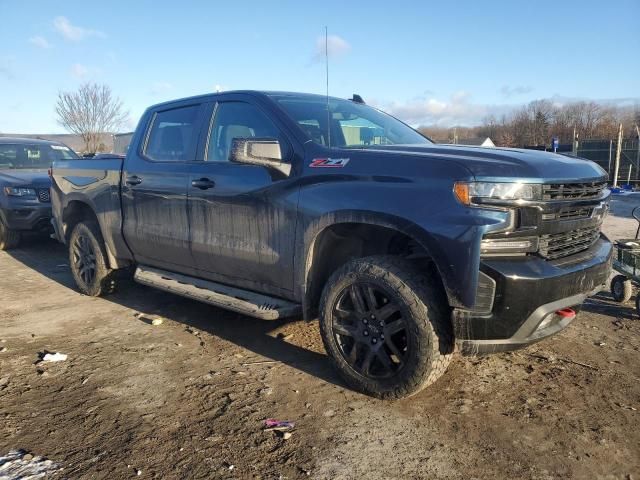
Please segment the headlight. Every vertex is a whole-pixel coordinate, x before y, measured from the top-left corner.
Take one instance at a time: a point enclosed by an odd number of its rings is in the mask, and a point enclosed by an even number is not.
[[[10,196],[31,197],[35,197],[36,193],[35,189],[30,188],[16,187],[5,187],[4,190],[5,194]]]
[[[458,200],[465,205],[472,205],[478,203],[482,203],[482,199],[495,200],[539,200],[542,196],[542,186],[539,184],[517,183],[479,182],[456,182],[454,185],[454,194]]]

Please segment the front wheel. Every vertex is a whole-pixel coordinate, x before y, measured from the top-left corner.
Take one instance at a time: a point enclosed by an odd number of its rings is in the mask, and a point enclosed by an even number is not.
[[[74,227],[69,240],[69,261],[74,279],[80,291],[86,295],[93,296],[99,296],[113,292],[115,288],[115,271],[109,269],[106,260],[106,251],[99,227],[95,222],[80,222]]]
[[[0,218],[0,250],[8,250],[17,247],[20,242],[21,237],[20,232],[15,231],[8,228]]]
[[[448,303],[434,272],[417,272],[410,263],[400,257],[386,256],[373,256],[350,261],[333,274],[324,288],[320,309],[320,327],[324,346],[339,372],[352,387],[367,394],[384,399],[396,399],[411,396],[437,380],[443,374],[451,360],[454,345]]]

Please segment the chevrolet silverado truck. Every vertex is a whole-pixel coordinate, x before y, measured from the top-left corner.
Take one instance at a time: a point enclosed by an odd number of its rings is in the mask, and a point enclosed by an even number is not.
[[[26,138],[0,137],[0,250],[7,250],[18,246],[24,233],[33,232],[49,233],[51,229],[50,179],[47,171],[55,159],[67,159],[78,158],[74,151],[62,143]]]
[[[601,288],[609,276],[612,246],[600,229],[609,201],[605,171],[590,161],[537,151],[438,145],[395,118],[365,104],[357,94],[350,100],[295,93],[240,91],[197,96],[152,106],[143,114],[125,158],[56,160],[52,170],[52,202],[56,235],[68,245],[71,270],[81,293],[97,296],[112,292],[125,272],[133,272],[136,282],[266,320],[293,317],[318,320],[324,347],[339,372],[353,388],[380,398],[394,399],[414,394],[441,377],[455,352],[479,354],[520,348],[559,332],[573,321],[584,299]]]

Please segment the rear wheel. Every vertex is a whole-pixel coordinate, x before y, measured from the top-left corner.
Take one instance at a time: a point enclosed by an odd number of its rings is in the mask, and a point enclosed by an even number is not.
[[[88,296],[99,296],[114,292],[116,285],[115,271],[109,269],[106,260],[106,251],[103,239],[98,226],[95,222],[80,222],[74,227],[69,240],[69,261],[74,279],[80,291]]]
[[[626,276],[622,275],[617,275],[612,279],[610,287],[612,296],[615,301],[624,303],[628,301],[631,297],[633,292],[632,289],[632,282]]]
[[[324,289],[321,302],[320,327],[325,348],[340,373],[351,386],[360,391],[379,398],[396,399],[413,395],[437,380],[444,372],[451,360],[453,349],[453,337],[446,298],[432,275],[415,271],[411,264],[402,258],[389,256],[375,256],[353,260],[345,265],[332,275]]]
[[[0,218],[0,250],[8,250],[17,247],[20,242],[21,238],[21,234],[14,230],[9,229]]]

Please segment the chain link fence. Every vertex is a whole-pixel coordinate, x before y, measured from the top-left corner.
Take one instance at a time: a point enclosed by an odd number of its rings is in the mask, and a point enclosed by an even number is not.
[[[577,150],[577,156],[591,160],[599,164],[609,175],[610,182],[613,182],[617,144],[617,140],[584,140],[579,142]],[[623,185],[628,183],[632,185],[637,185],[640,181],[640,147],[638,139],[623,139],[621,147],[620,163],[618,171],[618,184]]]

